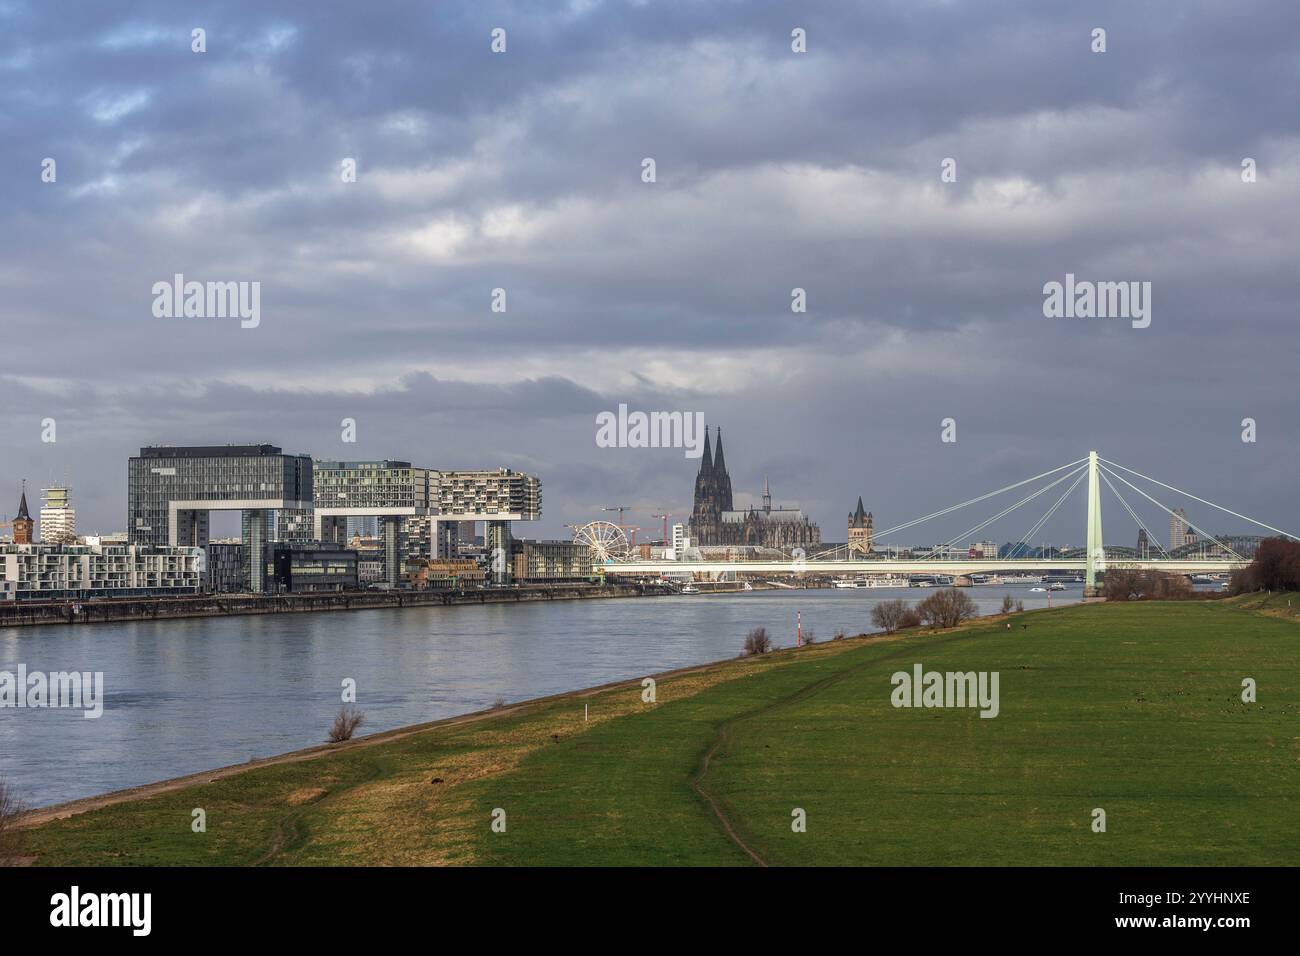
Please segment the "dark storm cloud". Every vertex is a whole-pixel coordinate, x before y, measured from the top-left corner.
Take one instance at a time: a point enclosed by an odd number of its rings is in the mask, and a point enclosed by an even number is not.
[[[5,295],[5,481],[69,473],[92,528],[121,526],[126,455],[143,442],[268,440],[326,457],[339,454],[339,419],[356,417],[361,439],[346,455],[405,457],[436,467],[509,464],[544,476],[548,534],[618,499],[654,511],[687,509],[694,465],[676,451],[600,450],[593,444],[594,415],[618,407],[699,410],[724,427],[739,496],[757,495],[767,471],[778,499],[803,503],[834,540],[859,492],[887,525],[1078,456],[1092,448],[1287,527],[1293,525],[1295,315],[1298,11],[1292,4],[899,3],[261,4],[0,4],[0,279]],[[1043,318],[1041,286],[1070,272],[1088,278],[1153,281],[1154,324]],[[262,323],[152,317],[150,287],[180,271],[189,279],[261,281]],[[938,443],[940,418],[958,418],[958,444]],[[1260,443],[1242,445],[1239,421],[1260,420]],[[809,313],[790,314],[790,289],[807,288]],[[791,27],[808,29],[809,53],[790,53]],[[59,419],[58,444],[39,443],[43,417]],[[957,158],[958,182],[939,183],[939,161]],[[490,53],[489,30],[508,30],[508,53]],[[1259,161],[1259,183],[1240,182],[1242,157]],[[57,158],[58,184],[41,184],[39,162]],[[342,158],[358,160],[358,183],[339,182]],[[1107,28],[1108,52],[1089,52],[1092,28]],[[642,157],[657,159],[658,183],[640,182]],[[189,52],[194,26],[207,29],[208,53]],[[494,287],[507,289],[508,313],[488,311]],[[1082,535],[1074,519],[1058,522],[1057,536]]]

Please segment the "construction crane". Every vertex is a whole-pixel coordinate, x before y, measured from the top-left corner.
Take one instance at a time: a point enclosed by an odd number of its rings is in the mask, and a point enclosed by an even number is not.
[[[668,520],[675,516],[672,514],[656,514],[651,516],[651,517],[663,520],[662,544],[666,547],[669,546],[670,542],[668,536]]]
[[[630,545],[635,548],[636,540],[636,533],[642,529],[636,527],[626,526],[624,522],[624,512],[630,508],[630,506],[609,506],[601,509],[605,512],[612,512],[617,511],[618,515],[617,526],[630,536]]]

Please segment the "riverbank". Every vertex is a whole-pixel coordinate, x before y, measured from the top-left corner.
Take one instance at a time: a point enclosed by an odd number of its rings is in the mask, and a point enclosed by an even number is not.
[[[1226,601],[1093,604],[977,620],[957,629],[848,639],[705,665],[527,702],[124,792],[42,810],[28,820],[26,856],[36,865],[725,864],[1212,865],[1297,863],[1300,821],[1290,809],[1295,776],[1290,716],[1300,705],[1300,653],[1294,624]],[[900,709],[891,705],[891,674],[921,664],[928,670],[1001,673],[998,718],[984,720],[976,708]],[[1267,706],[1240,700],[1243,673],[1268,690]],[[1104,807],[1111,825],[1103,836],[1092,830],[1095,808]],[[804,811],[806,830],[791,830],[792,811]],[[205,832],[192,829],[195,809],[204,810]]]
[[[393,608],[513,603],[656,596],[674,593],[669,587],[645,584],[567,584],[467,590],[389,591],[361,591],[273,595],[233,594],[203,594],[185,597],[104,599],[49,602],[0,602],[0,627],[108,623],[133,621],[276,614],[288,614]]]

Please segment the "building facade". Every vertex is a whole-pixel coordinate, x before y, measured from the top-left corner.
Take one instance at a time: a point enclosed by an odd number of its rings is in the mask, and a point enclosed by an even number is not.
[[[268,574],[276,593],[305,593],[355,590],[359,587],[358,552],[335,544],[303,544],[288,542],[277,542],[272,546]]]
[[[856,510],[848,515],[847,548],[850,554],[866,555],[872,553],[874,528],[872,514],[864,510],[862,499],[859,495]]]
[[[12,523],[13,544],[29,544],[33,542],[34,523],[29,512],[25,494],[25,483],[20,495],[20,501],[17,514]]]
[[[781,549],[804,548],[821,543],[820,529],[798,509],[773,507],[769,484],[765,478],[761,507],[738,510],[733,507],[732,483],[726,468],[720,431],[717,438],[716,455],[711,451],[709,430],[706,425],[704,446],[700,468],[695,481],[694,503],[690,524],[691,544],[700,547],[741,545]]]
[[[41,542],[49,544],[76,544],[75,511],[70,502],[70,489],[64,486],[55,485],[42,490],[43,504],[40,513],[39,529]]]
[[[128,537],[132,545],[208,547],[210,511],[216,510],[240,511],[244,588],[257,594],[268,589],[266,551],[275,538],[273,523],[274,513],[309,511],[312,506],[312,461],[308,455],[285,455],[279,447],[267,444],[215,446],[147,446],[128,462]]]
[[[592,562],[590,550],[586,544],[569,541],[544,541],[517,539],[514,543],[514,576],[516,580],[539,582],[567,580],[573,581],[589,579],[592,575]]]
[[[202,583],[203,550],[197,548],[139,545],[113,545],[103,546],[15,543],[0,546],[0,579],[11,583],[16,600],[55,600],[106,597],[171,596],[197,593]]]
[[[204,577],[204,588],[211,592],[239,592],[243,586],[243,563],[242,544],[236,540],[210,541],[206,552],[207,556]]]
[[[1170,517],[1170,542],[1169,549],[1171,550],[1195,543],[1199,537],[1190,527],[1187,521],[1185,508],[1177,507],[1172,510]]]
[[[455,559],[451,560],[421,560],[416,562],[408,575],[412,587],[419,589],[460,589],[482,585],[486,578],[485,570],[479,562],[471,559]]]

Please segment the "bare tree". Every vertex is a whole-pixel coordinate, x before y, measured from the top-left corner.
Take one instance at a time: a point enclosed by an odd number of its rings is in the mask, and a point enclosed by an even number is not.
[[[751,656],[765,654],[771,650],[771,640],[765,628],[759,627],[750,631],[745,639],[743,652],[745,656]]]
[[[929,625],[941,628],[950,628],[977,616],[977,606],[968,594],[956,588],[947,588],[933,593],[918,605],[917,609],[923,621]]]
[[[871,618],[873,624],[888,634],[892,634],[904,625],[903,622],[907,614],[911,609],[908,603],[900,598],[878,602],[872,609]]]
[[[342,707],[336,716],[329,732],[328,741],[334,743],[346,741],[351,739],[355,731],[364,721],[364,714],[348,703]]]
[[[18,816],[23,812],[25,808],[5,779],[0,776],[0,866],[8,864],[19,853],[21,832],[16,825]]]
[[[1106,569],[1102,592],[1108,601],[1179,599],[1190,597],[1195,592],[1185,576],[1157,570],[1143,570],[1131,568],[1114,567]]]
[[[1015,603],[1012,597],[1008,594],[1003,597],[1001,608],[1001,613],[1005,615],[1013,612],[1015,606]]]

